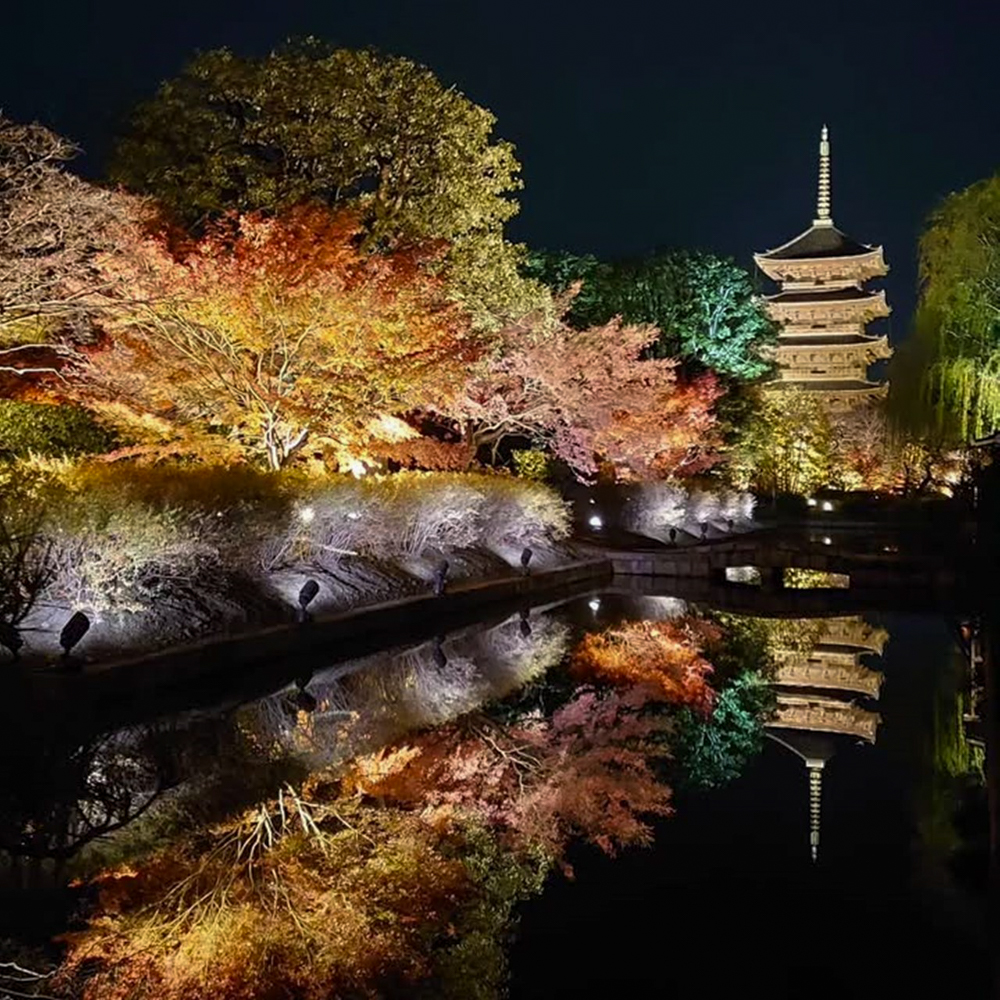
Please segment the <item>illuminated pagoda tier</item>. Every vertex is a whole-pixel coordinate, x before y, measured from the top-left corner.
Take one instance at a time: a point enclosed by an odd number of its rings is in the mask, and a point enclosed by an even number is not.
[[[857,703],[855,695],[878,701],[883,675],[860,662],[862,656],[881,653],[888,635],[884,630],[874,628],[859,617],[825,619],[812,645],[806,649],[788,647],[776,651],[778,667],[772,683],[777,693],[777,709],[766,728],[770,737],[800,757],[806,765],[810,800],[810,847],[813,860],[819,855],[823,768],[836,751],[839,738],[847,737],[875,743],[881,716]]]
[[[817,394],[831,413],[846,412],[868,401],[886,396],[888,383],[868,380],[868,366],[893,354],[885,337],[868,334],[867,324],[890,314],[884,291],[865,289],[865,282],[888,274],[882,247],[859,243],[834,226],[830,210],[830,150],[827,128],[823,127],[820,145],[819,188],[816,217],[809,229],[773,250],[753,256],[758,267],[781,288],[765,299],[770,316],[781,326],[777,344],[771,351],[780,371],[770,387],[776,390],[793,388]]]

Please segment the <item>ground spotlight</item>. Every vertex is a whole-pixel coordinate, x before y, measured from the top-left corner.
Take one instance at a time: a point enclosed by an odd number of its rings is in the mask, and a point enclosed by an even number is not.
[[[303,618],[307,616],[307,609],[309,605],[319,593],[320,587],[317,581],[313,579],[308,579],[301,588],[298,597],[298,602]]]
[[[90,619],[81,611],[77,611],[67,622],[61,631],[59,641],[62,648],[64,657],[68,657],[71,651],[81,640],[90,629]]]

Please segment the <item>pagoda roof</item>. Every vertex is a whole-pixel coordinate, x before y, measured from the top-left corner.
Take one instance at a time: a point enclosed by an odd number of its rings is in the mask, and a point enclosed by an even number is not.
[[[784,244],[765,253],[756,255],[759,260],[802,260],[850,257],[866,255],[878,251],[878,247],[862,243],[849,236],[831,224],[815,224]]]
[[[767,388],[772,389],[806,389],[812,391],[835,392],[868,391],[882,388],[884,384],[862,380],[838,380],[780,379],[767,384]]]
[[[779,335],[776,347],[823,347],[852,346],[866,344],[871,345],[887,339],[884,335],[878,336],[851,333],[847,334],[831,333],[827,331],[817,331],[817,334],[807,335],[794,334],[790,335]]]
[[[786,291],[782,291],[766,297],[768,302],[777,304],[794,303],[811,303],[848,302],[872,300],[878,299],[885,294],[881,291],[870,291],[853,286],[836,288],[824,288]]]

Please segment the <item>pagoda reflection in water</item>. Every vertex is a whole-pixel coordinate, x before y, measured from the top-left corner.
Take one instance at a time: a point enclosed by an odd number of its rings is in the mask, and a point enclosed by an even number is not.
[[[808,776],[810,823],[810,847],[813,860],[817,860],[820,841],[822,783],[823,768],[846,739],[852,738],[874,744],[881,719],[877,712],[865,706],[879,699],[883,675],[862,663],[862,656],[881,654],[888,637],[887,631],[871,625],[859,616],[822,619],[802,625],[816,631],[813,641],[803,647],[782,646],[777,651],[778,666],[773,682],[777,695],[777,709],[774,717],[767,725],[768,735],[804,760]]]

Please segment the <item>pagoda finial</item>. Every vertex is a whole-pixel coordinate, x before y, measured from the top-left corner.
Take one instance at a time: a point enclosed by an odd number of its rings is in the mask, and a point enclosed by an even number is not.
[[[810,842],[811,857],[813,862],[817,861],[820,842],[820,832],[822,785],[822,772],[825,763],[821,760],[806,760],[809,783]]]
[[[830,147],[827,126],[823,124],[819,149],[819,175],[817,209],[817,215],[813,222],[815,226],[832,226],[831,212],[830,179]]]

